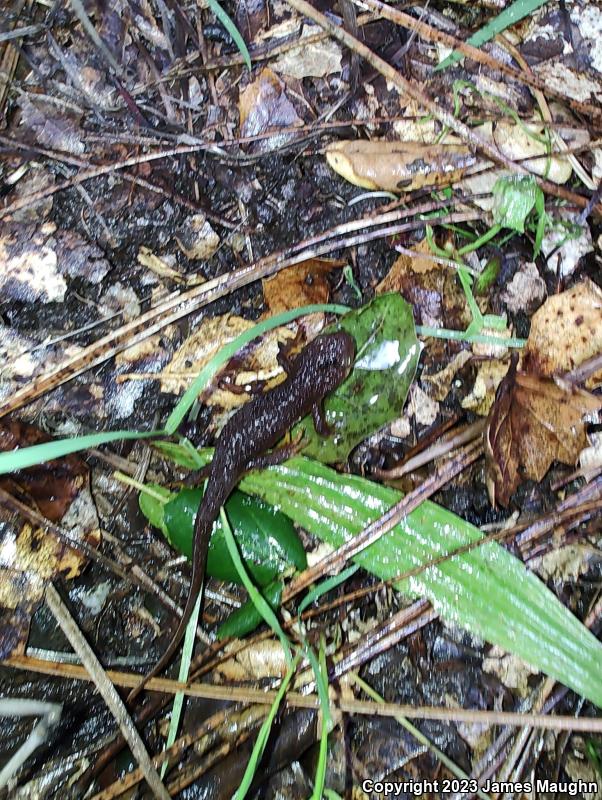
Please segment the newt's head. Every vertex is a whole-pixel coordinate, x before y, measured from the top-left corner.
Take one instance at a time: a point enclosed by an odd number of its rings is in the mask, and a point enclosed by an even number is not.
[[[354,362],[355,354],[355,340],[349,333],[342,331],[319,335],[307,346],[305,353],[311,351],[312,365],[316,378],[323,385],[325,393],[340,385],[350,373]]]

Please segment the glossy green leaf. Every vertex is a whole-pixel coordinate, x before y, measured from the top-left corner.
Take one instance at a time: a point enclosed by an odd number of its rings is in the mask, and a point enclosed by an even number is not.
[[[288,517],[262,501],[239,492],[234,492],[226,503],[226,509],[246,566],[257,583],[262,586],[267,585],[291,565],[302,571],[306,565],[305,553],[292,523]],[[143,513],[164,532],[171,545],[190,559],[192,555],[192,547],[194,519],[202,497],[202,488],[182,489],[164,505],[161,519],[156,500],[149,501],[142,492],[140,502]],[[239,582],[238,573],[232,561],[225,541],[223,529],[219,520],[215,524],[208,551],[207,575],[222,580]]]
[[[497,543],[490,543],[431,567],[404,582],[403,590],[415,596],[426,597],[443,618],[472,632],[514,654],[602,707],[602,645],[593,635],[524,564]],[[357,476],[341,475],[313,460],[297,457],[283,464],[261,472],[248,473],[241,481],[242,489],[278,506],[301,526],[333,547],[338,547],[380,516],[401,498],[401,493]],[[480,530],[440,506],[426,501],[390,532],[353,559],[379,578],[386,580],[482,537]]]
[[[231,614],[218,628],[216,632],[217,639],[224,639],[232,637],[241,638],[255,630],[264,620],[253,602],[249,599],[238,609]],[[283,587],[282,581],[276,580],[261,590],[263,597],[274,611],[279,609]]]
[[[353,448],[369,435],[400,415],[417,367],[421,348],[415,332],[412,308],[398,293],[388,293],[377,297],[363,308],[348,313],[327,330],[343,330],[351,334],[356,342],[356,360],[351,374],[325,401],[326,421],[333,431],[330,436],[322,437],[316,432],[309,415],[293,428],[292,437],[303,434],[303,453],[327,464],[345,460]]]

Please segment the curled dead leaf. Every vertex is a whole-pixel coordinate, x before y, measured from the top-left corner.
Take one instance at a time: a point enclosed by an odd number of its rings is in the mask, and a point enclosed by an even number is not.
[[[573,466],[586,443],[583,415],[599,410],[602,406],[602,399],[566,383],[559,383],[549,378],[517,371],[518,356],[514,353],[509,371],[499,387],[495,402],[490,412],[485,433],[485,448],[488,492],[493,506],[498,502],[506,507],[511,496],[522,480],[529,479],[541,481],[554,459]]]
[[[475,163],[475,159],[467,146],[459,144],[424,144],[420,142],[403,142],[352,140],[343,140],[330,145],[326,151],[327,161],[334,171],[353,184],[371,190],[382,190],[394,192],[411,191],[426,185],[446,185],[459,179],[468,167]]]
[[[284,82],[269,68],[264,68],[257,79],[248,85],[241,93],[239,99],[240,128],[242,136],[256,136],[272,129],[286,129],[300,126],[304,124],[297,114],[293,105],[286,94]]]

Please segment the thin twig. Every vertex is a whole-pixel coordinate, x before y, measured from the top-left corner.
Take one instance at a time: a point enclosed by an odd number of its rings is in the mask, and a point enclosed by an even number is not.
[[[498,71],[516,81],[548,94],[560,100],[583,114],[589,115],[602,123],[602,110],[598,107],[568,97],[528,71],[522,71],[510,66],[495,58],[485,51],[460,40],[453,36],[437,29],[428,24],[394,8],[378,0],[353,0],[359,7],[366,6],[381,17],[416,32],[425,40],[431,42],[438,42],[457,50],[472,60]]]
[[[362,532],[306,570],[288,586],[282,597],[282,603],[286,602],[325,574],[334,574],[341,570],[347,561],[378,540],[429,497],[481,456],[483,447],[479,441],[468,446],[456,456],[448,461],[414,490],[406,495],[379,518],[367,526]]]
[[[426,706],[421,707],[393,704],[379,704],[367,702],[340,700],[338,706],[342,712],[370,716],[393,716],[401,714],[410,718],[440,720],[454,722],[467,722],[477,724],[503,724],[521,727],[525,725],[553,730],[567,730],[602,733],[602,719],[589,718],[577,719],[571,715],[551,717],[541,714],[532,715],[510,712],[482,711]],[[188,696],[231,702],[243,702],[270,704],[275,700],[277,692],[243,687],[234,687],[197,683],[188,684],[164,678],[155,678],[150,680],[147,687],[149,691],[163,692],[174,694],[181,691]],[[72,665],[60,665],[60,670],[45,662],[21,656],[16,656],[2,662],[4,666],[26,669],[45,674],[58,675],[80,680],[92,680],[85,668]],[[318,695],[305,695],[292,691],[286,695],[287,706],[318,709],[320,705]],[[139,674],[107,671],[105,676],[116,685],[133,688],[139,681]]]
[[[162,800],[170,800],[170,796],[166,789],[120,696],[88,643],[53,585],[49,583],[45,595],[47,604],[68,640],[80,658],[89,677],[93,681],[116,721],[144,775],[146,781],[156,797]]]
[[[462,140],[500,165],[514,173],[532,176],[542,190],[551,195],[567,200],[582,209],[588,205],[588,198],[565,189],[535,175],[507,157],[492,143],[480,137],[475,131],[459,120],[449,111],[443,107],[415,84],[405,78],[394,68],[365,45],[346,31],[339,27],[305,0],[286,0],[289,4],[299,12],[314,21],[341,43],[364,58],[370,65],[401,90],[402,94],[410,97],[434,116],[443,124],[455,132]]]

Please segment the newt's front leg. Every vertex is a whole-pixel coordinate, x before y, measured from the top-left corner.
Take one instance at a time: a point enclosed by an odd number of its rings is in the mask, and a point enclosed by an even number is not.
[[[312,405],[312,419],[316,432],[321,436],[325,437],[331,435],[333,431],[332,427],[326,422],[326,416],[323,405],[323,400],[321,400]]]

